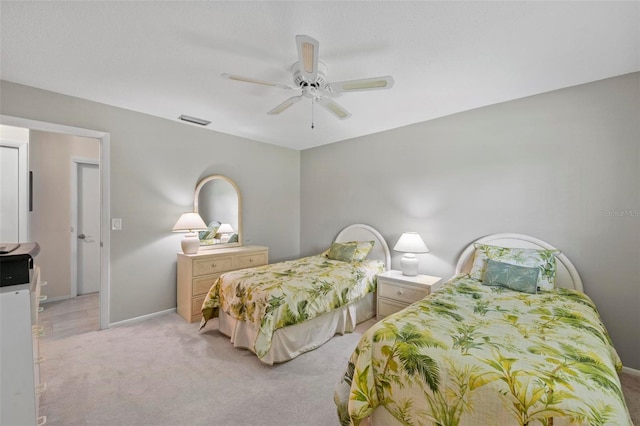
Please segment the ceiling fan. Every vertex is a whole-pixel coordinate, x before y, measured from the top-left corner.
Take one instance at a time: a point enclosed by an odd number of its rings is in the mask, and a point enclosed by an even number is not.
[[[318,59],[319,47],[319,42],[310,36],[304,35],[296,35],[296,40],[298,56],[298,61],[291,66],[291,70],[293,77],[293,85],[266,81],[225,73],[220,76],[226,79],[275,87],[288,90],[301,90],[301,94],[290,97],[266,113],[274,116],[279,114],[300,101],[305,97],[312,99],[312,114],[313,112],[313,104],[317,103],[337,118],[342,120],[350,117],[351,113],[335,102],[329,97],[334,94],[371,90],[390,89],[394,83],[392,76],[385,76],[352,80],[336,82],[327,82],[326,78],[327,72],[327,66]]]

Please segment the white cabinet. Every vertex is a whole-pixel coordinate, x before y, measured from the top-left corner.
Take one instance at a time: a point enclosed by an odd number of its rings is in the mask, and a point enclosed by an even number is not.
[[[38,417],[39,397],[40,391],[44,390],[45,385],[39,382],[39,364],[40,360],[38,340],[42,332],[36,322],[39,307],[40,291],[39,269],[36,265],[33,271],[31,284],[2,287],[0,293],[0,392],[1,398],[0,425],[4,426],[23,425],[43,425],[46,421],[46,417]]]
[[[437,289],[441,284],[441,278],[432,276],[423,275],[409,276],[403,275],[401,271],[391,270],[377,275],[377,318],[380,319],[392,314],[427,296]]]
[[[228,271],[264,265],[268,264],[268,248],[260,246],[242,246],[238,247],[216,249],[203,251],[193,254],[178,253],[177,272],[177,313],[190,323],[202,320],[201,307],[208,291],[219,276],[223,273]]]

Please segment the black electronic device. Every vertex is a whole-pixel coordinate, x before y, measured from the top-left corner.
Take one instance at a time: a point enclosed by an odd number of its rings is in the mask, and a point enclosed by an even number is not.
[[[33,269],[33,258],[39,253],[40,249],[38,243],[32,242],[28,243],[0,243],[0,287],[17,285],[29,283],[31,278],[31,272]]]

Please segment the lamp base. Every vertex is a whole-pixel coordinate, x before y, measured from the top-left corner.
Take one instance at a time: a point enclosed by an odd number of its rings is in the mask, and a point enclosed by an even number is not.
[[[410,253],[405,253],[401,259],[401,270],[403,275],[410,276],[414,276],[418,275],[419,264],[418,260],[415,255],[416,254]]]
[[[181,247],[184,254],[196,254],[198,251],[200,243],[200,240],[197,233],[191,232],[186,234],[185,233],[185,237],[181,242]]]

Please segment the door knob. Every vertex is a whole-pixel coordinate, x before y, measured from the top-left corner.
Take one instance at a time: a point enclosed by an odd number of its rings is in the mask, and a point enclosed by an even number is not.
[[[82,233],[78,235],[78,238],[81,239],[85,239],[90,237],[92,236],[88,236]]]

